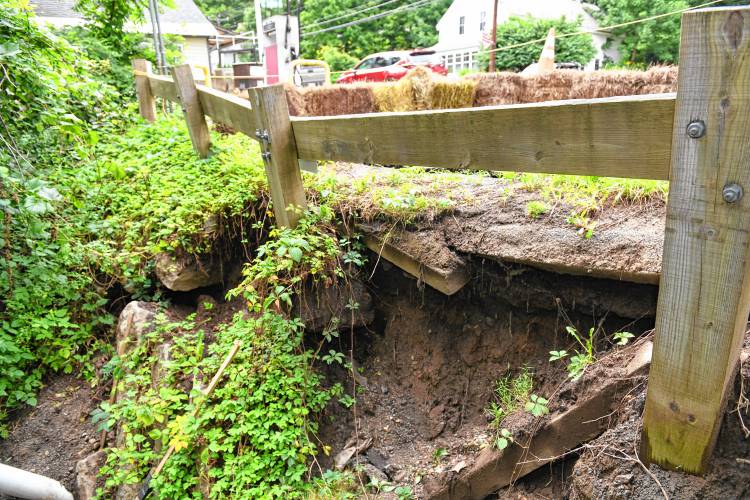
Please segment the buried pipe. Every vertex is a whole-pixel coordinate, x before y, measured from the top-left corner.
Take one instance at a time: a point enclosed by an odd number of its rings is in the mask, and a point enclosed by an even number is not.
[[[27,471],[9,466],[4,464],[0,464],[0,493],[3,494],[25,499],[40,500],[73,500],[73,495],[59,482],[50,478]]]

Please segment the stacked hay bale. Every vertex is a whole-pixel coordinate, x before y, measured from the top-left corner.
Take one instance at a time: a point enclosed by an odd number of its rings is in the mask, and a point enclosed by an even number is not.
[[[441,76],[424,67],[416,67],[398,82],[392,83],[377,84],[372,87],[377,109],[382,112],[391,111],[408,111],[434,109],[451,109],[469,107],[473,106],[476,82],[464,79],[460,80],[451,80]]]
[[[558,70],[525,77],[515,73],[502,72],[491,74],[487,73],[472,75],[467,78],[477,82],[474,106],[529,103],[556,100],[607,97],[672,92],[677,90],[677,67],[654,67],[646,71],[610,70],[591,72],[583,72],[571,70]]]
[[[372,113],[377,111],[371,84],[353,84],[351,85],[342,85],[300,88],[292,85],[286,85],[287,100],[291,116],[328,116],[348,114]]]
[[[475,74],[462,79],[451,79],[439,76],[425,68],[416,67],[398,82],[388,83],[360,84],[305,88],[287,87],[287,98],[291,114],[297,116],[323,116],[394,111],[408,111],[434,109],[446,109],[495,105],[531,103],[554,100],[593,98],[675,92],[677,84],[677,67],[654,67],[646,71],[613,70],[609,71],[585,72],[570,70],[559,70],[528,76],[508,72]]]

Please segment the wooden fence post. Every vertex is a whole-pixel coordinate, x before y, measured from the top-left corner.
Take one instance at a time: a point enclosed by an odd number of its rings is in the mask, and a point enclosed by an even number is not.
[[[171,71],[176,89],[179,97],[191,140],[195,150],[201,158],[207,158],[210,147],[210,135],[190,65],[184,64],[178,66],[172,67]]]
[[[260,140],[277,224],[283,227],[295,227],[302,213],[306,208],[306,198],[300,170],[296,144],[289,113],[285,90],[281,84],[268,87],[253,89],[251,93],[252,103],[255,108],[258,125],[258,136]]]
[[[150,122],[156,121],[156,113],[155,100],[151,90],[147,74],[152,73],[151,63],[144,59],[135,59],[131,62],[135,74],[134,78],[135,82],[140,114],[143,118]]]
[[[691,473],[705,473],[719,431],[727,394],[735,374],[750,309],[750,196],[742,197],[742,189],[750,195],[750,27],[750,9],[731,7],[695,11],[683,14],[678,91],[674,120],[670,186],[653,358],[650,374],[641,443],[641,458],[649,462]]]

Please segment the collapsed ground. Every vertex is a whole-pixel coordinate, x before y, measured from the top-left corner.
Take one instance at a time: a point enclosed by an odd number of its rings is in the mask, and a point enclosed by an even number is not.
[[[748,400],[731,401],[712,474],[706,481],[640,467],[633,454],[655,301],[665,185],[600,179],[447,172],[338,165],[324,165],[322,174],[305,178],[311,207],[295,230],[274,228],[259,148],[245,136],[214,134],[211,158],[196,158],[180,116],[163,116],[149,126],[134,117],[128,56],[87,55],[39,28],[23,4],[0,4],[0,36],[11,41],[2,61],[0,151],[0,459],[61,480],[81,498],[131,498],[170,445],[177,451],[150,483],[157,498],[428,496],[437,498],[499,496],[654,496],[656,484],[678,497],[744,496],[747,441],[740,439]],[[507,73],[460,84],[463,91],[473,86],[477,104],[673,91],[676,71],[668,68],[642,72],[561,72],[531,80]],[[451,98],[450,85],[427,85],[415,77],[379,92],[363,87],[325,89],[305,100],[304,115],[408,107],[468,105]],[[202,391],[230,351],[237,353],[210,397]]]
[[[119,342],[140,328],[140,350],[121,352],[121,365],[99,363],[97,390],[88,393],[74,378],[50,379],[36,409],[19,412],[0,453],[10,463],[58,478],[71,489],[100,487],[102,497],[128,498],[133,490],[116,483],[138,484],[169,441],[185,439],[187,457],[200,457],[208,448],[188,430],[171,429],[169,438],[160,431],[192,407],[183,398],[197,380],[210,378],[231,338],[251,339],[263,299],[273,298],[265,324],[291,328],[284,316],[301,316],[307,328],[301,345],[293,341],[283,355],[255,342],[234,369],[255,365],[252,356],[282,355],[292,366],[309,367],[323,376],[314,392],[308,382],[287,388],[314,396],[315,427],[306,424],[290,439],[311,439],[295,482],[310,476],[309,487],[278,477],[258,492],[281,486],[280,492],[324,497],[375,494],[424,497],[445,495],[471,482],[470,471],[490,453],[500,454],[498,440],[509,432],[509,449],[524,443],[549,421],[601,389],[602,382],[617,376],[632,352],[618,345],[617,333],[630,332],[629,346],[652,328],[656,297],[653,275],[657,275],[666,188],[664,184],[504,174],[471,175],[449,172],[342,165],[322,166],[320,175],[307,177],[310,194],[332,213],[314,215],[304,234],[275,234],[263,220],[266,214],[260,165],[243,162],[253,144],[237,136],[215,140],[221,153],[208,163],[192,161],[189,141],[179,121],[164,120],[159,125],[142,125],[105,149],[121,186],[106,195],[118,218],[105,223],[109,227],[125,226],[129,234],[115,231],[121,279],[110,284],[111,312],[120,313],[130,298],[147,299],[133,306],[149,320],[135,328],[131,315],[120,316]],[[670,497],[744,496],[747,451],[738,412],[728,413],[712,475],[700,480],[651,468],[659,483],[636,462],[634,453],[646,378],[640,371],[610,409],[602,436],[496,493],[499,497],[550,498],[607,498],[615,495],[653,497],[661,483]],[[402,249],[428,266],[450,270],[459,264],[471,276],[466,286],[449,298],[410,276],[351,238],[361,230]],[[194,186],[200,177],[216,170],[237,185],[256,177],[259,188],[214,209],[208,208],[225,184]],[[574,382],[569,379],[569,357],[581,350],[565,327],[585,336],[594,327],[593,357],[604,360]],[[269,389],[262,380],[259,386],[227,386],[199,431],[210,436],[227,425],[216,420],[239,391]],[[130,413],[154,403],[143,394],[174,399],[174,406],[163,410],[161,424],[150,417],[135,430],[122,430]],[[174,472],[195,470],[195,480],[181,485],[185,490],[209,494],[222,478],[203,474],[178,453]],[[106,438],[110,459],[109,472],[96,481],[94,471],[104,464],[104,453],[91,456],[101,438],[89,415],[112,424]],[[307,278],[297,298],[272,289],[256,295],[268,282],[291,286],[297,273]],[[125,369],[124,387],[136,406],[111,393],[108,371]],[[509,400],[497,382],[525,376],[532,382]],[[548,400],[537,418],[524,408],[534,395]],[[134,459],[140,466],[130,474],[117,475],[118,462]],[[550,363],[550,351],[568,350],[568,358]],[[158,256],[171,247],[177,249],[178,260]],[[54,435],[65,435],[68,446],[52,445]],[[151,137],[151,151],[140,151],[143,137]],[[200,345],[207,366],[192,357]],[[256,258],[254,268],[242,274],[242,264]],[[585,276],[583,269],[597,269],[604,277]],[[187,247],[204,256],[197,261],[182,249]],[[227,300],[226,291],[239,288],[239,297]],[[215,440],[219,460],[226,442]],[[343,274],[330,267],[329,257],[337,261]],[[156,489],[161,496],[176,496],[175,491]],[[150,196],[150,205],[132,204]],[[335,460],[348,466],[338,473]],[[177,175],[174,164],[186,166]]]

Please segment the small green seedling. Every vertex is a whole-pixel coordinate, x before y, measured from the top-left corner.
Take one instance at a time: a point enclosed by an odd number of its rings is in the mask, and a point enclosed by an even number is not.
[[[529,401],[525,404],[525,410],[530,413],[536,417],[540,417],[549,413],[548,400],[540,396],[532,394]]]
[[[622,346],[626,345],[634,336],[632,333],[628,332],[618,332],[614,334],[614,339],[616,344]]]
[[[439,465],[439,464],[444,457],[448,455],[448,453],[446,449],[442,447],[438,447],[433,453],[433,461],[435,466]]]
[[[568,352],[565,350],[560,350],[558,351],[550,351],[550,356],[549,361],[551,362],[560,360],[568,356]]]
[[[499,435],[495,441],[495,445],[498,450],[503,450],[509,446],[513,442],[513,438],[511,433],[508,429],[504,428],[500,430]]]
[[[526,206],[526,212],[529,217],[536,219],[548,212],[549,207],[546,203],[539,201],[530,201]]]
[[[581,377],[586,367],[595,362],[594,351],[595,328],[591,328],[587,337],[582,337],[574,327],[568,326],[566,330],[582,348],[582,350],[576,350],[576,354],[570,358],[569,364],[567,366],[567,370],[571,379],[576,380]],[[552,362],[562,359],[568,356],[568,352],[564,350],[559,351],[550,351],[550,356],[549,361]]]

